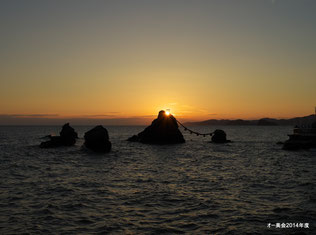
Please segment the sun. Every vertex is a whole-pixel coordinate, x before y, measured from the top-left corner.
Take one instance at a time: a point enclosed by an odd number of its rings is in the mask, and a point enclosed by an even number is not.
[[[171,114],[169,113],[171,112],[167,111],[165,113],[167,116]]]

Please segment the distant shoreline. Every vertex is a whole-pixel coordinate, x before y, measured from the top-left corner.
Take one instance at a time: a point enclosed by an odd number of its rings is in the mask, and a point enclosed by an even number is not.
[[[283,119],[265,118],[253,120],[233,119],[235,120],[227,119],[212,119],[203,121],[195,122],[188,122],[184,123],[184,125],[191,126],[206,126],[210,125],[227,126],[285,126],[304,125],[308,125],[315,121],[316,120],[315,115],[310,115],[308,116],[291,118],[289,119]]]

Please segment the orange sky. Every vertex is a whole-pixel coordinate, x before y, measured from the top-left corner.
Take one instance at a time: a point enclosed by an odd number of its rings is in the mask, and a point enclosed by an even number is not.
[[[228,4],[224,4],[219,1],[193,1],[155,2],[133,1],[133,5],[125,1],[94,2],[76,1],[72,4],[63,2],[55,3],[50,2],[14,3],[8,1],[1,3],[0,9],[2,33],[0,63],[0,115],[47,115],[53,118],[89,117],[122,118],[150,118],[157,115],[159,110],[169,108],[178,119],[193,120],[234,118],[253,119],[265,117],[283,118],[308,115],[312,113],[316,104],[316,50],[315,3],[311,1],[232,1]]]

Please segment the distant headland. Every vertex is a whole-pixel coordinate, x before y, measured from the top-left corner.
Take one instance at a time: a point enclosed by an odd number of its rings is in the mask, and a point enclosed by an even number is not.
[[[250,120],[236,119],[232,120],[228,119],[213,119],[197,122],[188,122],[184,123],[185,125],[190,126],[197,125],[201,126],[208,125],[234,125],[239,126],[243,125],[248,126],[283,126],[304,125],[308,125],[315,121],[315,115],[310,115],[308,116],[291,118],[289,119],[281,119],[265,118],[254,120]]]

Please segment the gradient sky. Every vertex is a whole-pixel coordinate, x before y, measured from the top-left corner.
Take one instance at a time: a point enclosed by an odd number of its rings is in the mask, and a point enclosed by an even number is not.
[[[316,0],[250,0],[186,1],[154,0],[72,1],[35,1],[1,0],[0,5],[0,116],[65,118],[69,117],[86,118],[151,118],[157,114],[159,110],[168,108],[181,120],[197,120],[229,118],[251,119],[265,117],[281,118],[308,115],[312,113],[316,104]]]

